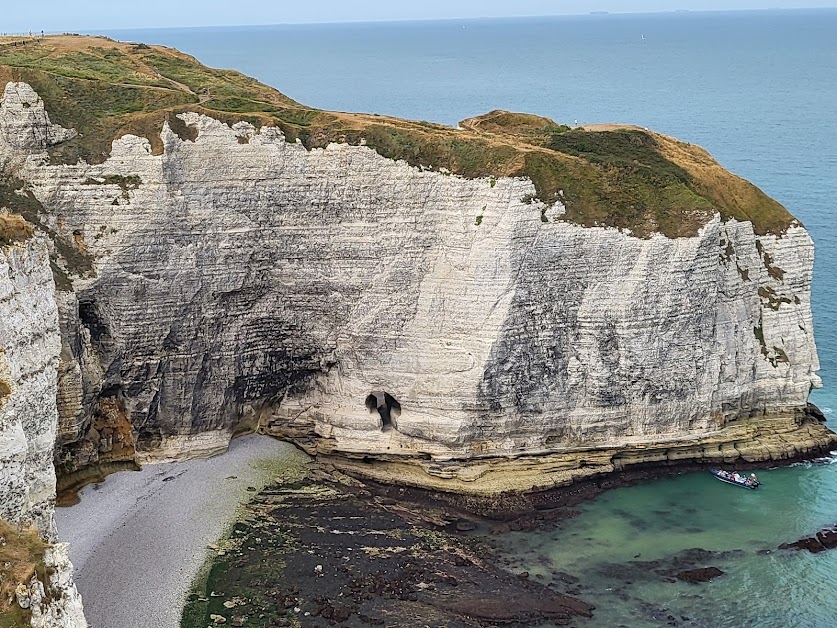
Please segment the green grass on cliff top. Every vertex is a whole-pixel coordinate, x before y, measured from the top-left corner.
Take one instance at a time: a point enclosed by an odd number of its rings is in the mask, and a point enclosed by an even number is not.
[[[280,127],[291,142],[299,138],[308,149],[334,142],[365,143],[384,156],[435,170],[445,170],[469,178],[496,176],[528,176],[534,183],[539,199],[550,204],[560,200],[568,209],[562,220],[586,226],[604,225],[630,229],[636,235],[643,238],[658,232],[671,237],[691,236],[718,211],[724,217],[752,221],[758,234],[784,232],[794,219],[783,207],[752,185],[721,168],[704,150],[636,127],[606,126],[574,130],[542,117],[498,111],[462,122],[459,129],[374,115],[328,112],[309,108],[238,72],[207,68],[193,58],[169,48],[121,43],[98,37],[54,36],[22,45],[0,38],[0,86],[11,80],[29,82],[44,100],[52,121],[77,130],[80,136],[51,150],[53,161],[101,163],[108,157],[113,140],[127,133],[148,137],[156,154],[163,151],[159,133],[165,119],[184,140],[195,139],[188,128],[173,115],[185,111],[201,112],[231,124],[241,120]]]

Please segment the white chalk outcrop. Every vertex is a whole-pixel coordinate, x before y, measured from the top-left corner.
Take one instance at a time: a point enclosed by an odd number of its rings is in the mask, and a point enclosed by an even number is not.
[[[65,544],[56,544],[54,509],[56,481],[53,457],[58,419],[56,404],[58,354],[60,343],[54,284],[45,237],[39,236],[20,244],[0,247],[0,518],[15,525],[36,527],[43,539],[54,545],[46,551],[45,562],[51,573],[49,582],[22,583],[18,596],[32,615],[32,625],[37,628],[80,628],[86,626],[78,593],[72,579],[72,569]]]
[[[392,161],[363,146],[339,144],[312,150],[286,141],[278,129],[226,124],[192,112],[178,115],[196,134],[194,142],[162,127],[163,154],[154,155],[149,140],[129,135],[114,141],[111,157],[101,164],[50,165],[41,145],[15,143],[19,176],[42,205],[41,225],[94,261],[94,272],[73,279],[74,293],[62,295],[61,464],[82,466],[133,452],[146,461],[222,450],[233,433],[256,428],[295,439],[311,451],[413,461],[438,478],[468,475],[463,460],[561,454],[577,469],[590,468],[591,451],[611,452],[596,468],[615,467],[614,452],[655,447],[664,452],[700,441],[703,459],[785,458],[828,445],[831,432],[804,421],[808,392],[819,383],[809,301],[814,249],[806,230],[797,224],[780,236],[756,234],[750,222],[711,220],[694,237],[641,239],[614,228],[588,228],[561,221],[562,207],[531,203],[534,187],[528,179],[463,179]],[[751,427],[764,418],[784,417],[781,440],[764,441],[768,429]],[[381,409],[367,397],[386,391],[398,405]],[[730,453],[731,431],[746,425],[750,432]],[[17,122],[15,137],[30,137]]]
[[[0,102],[1,113],[0,118],[0,157],[3,152],[3,144],[7,151],[18,151],[25,152],[41,150],[70,139],[77,135],[76,131],[51,123],[42,100],[30,85],[20,82],[8,82],[5,87]]]

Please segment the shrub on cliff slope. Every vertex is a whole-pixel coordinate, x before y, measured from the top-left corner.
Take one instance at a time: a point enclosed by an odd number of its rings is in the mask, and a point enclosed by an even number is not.
[[[33,235],[35,229],[19,215],[11,214],[0,214],[0,246],[7,245],[24,241]]]
[[[15,592],[19,584],[28,584],[33,575],[37,575],[42,582],[46,582],[48,578],[47,570],[44,564],[44,553],[48,546],[39,537],[36,531],[23,529],[0,520],[0,628],[14,628],[29,626],[29,613],[20,607],[16,601]]]

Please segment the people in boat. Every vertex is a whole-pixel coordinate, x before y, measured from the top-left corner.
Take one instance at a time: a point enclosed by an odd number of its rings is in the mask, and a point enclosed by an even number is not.
[[[760,481],[754,472],[748,476],[742,473],[738,473],[737,471],[728,471],[720,469],[712,471],[720,478],[747,487],[756,487],[760,486]]]

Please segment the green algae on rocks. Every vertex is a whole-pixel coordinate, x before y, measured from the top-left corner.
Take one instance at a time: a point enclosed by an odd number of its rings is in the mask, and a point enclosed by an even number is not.
[[[195,628],[216,624],[253,627],[306,626],[444,625],[452,628],[503,624],[532,625],[546,620],[562,626],[578,616],[589,616],[592,609],[585,602],[496,566],[483,539],[454,532],[474,528],[472,524],[428,507],[376,495],[374,489],[324,466],[314,466],[305,478],[277,483],[257,494],[226,540],[218,544],[215,558],[201,577],[184,610],[182,627]]]
[[[230,125],[241,121],[280,128],[290,142],[299,140],[309,149],[335,142],[367,145],[385,157],[406,161],[412,165],[471,178],[508,176],[531,178],[537,192],[537,199],[549,205],[561,202],[567,211],[556,219],[586,226],[620,227],[641,238],[660,233],[670,237],[692,236],[718,212],[723,219],[751,220],[757,234],[781,234],[796,221],[785,209],[754,186],[726,171],[702,149],[638,127],[612,125],[571,129],[541,116],[498,111],[464,121],[457,128],[374,115],[329,112],[307,107],[239,72],[208,68],[190,56],[166,47],[117,42],[104,37],[50,36],[21,46],[11,39],[0,39],[0,84],[21,80],[31,85],[43,99],[54,123],[79,131],[76,137],[49,149],[53,161],[101,163],[109,156],[112,141],[128,133],[148,138],[154,154],[163,152],[160,132],[165,121],[184,141],[196,139],[175,114],[191,111],[214,117]]]

